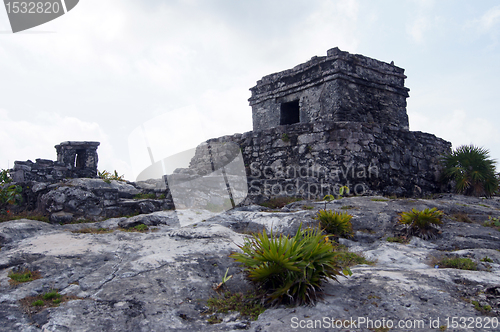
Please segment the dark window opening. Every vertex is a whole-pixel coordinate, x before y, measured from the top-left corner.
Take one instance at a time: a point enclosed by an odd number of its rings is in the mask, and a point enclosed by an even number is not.
[[[280,125],[288,125],[301,122],[300,121],[299,102],[299,100],[295,100],[295,101],[283,103],[281,104],[281,108]]]
[[[84,168],[85,166],[85,150],[77,150],[76,153],[76,163],[75,167],[79,169]]]

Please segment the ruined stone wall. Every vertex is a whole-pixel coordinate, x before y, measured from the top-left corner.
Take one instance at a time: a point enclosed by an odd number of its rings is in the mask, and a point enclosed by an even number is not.
[[[288,70],[266,76],[257,82],[256,86],[250,89],[253,94],[249,100],[252,107],[254,131],[276,127],[280,125],[296,123],[308,123],[326,121],[348,121],[384,124],[394,128],[409,130],[409,125],[406,110],[406,101],[409,89],[404,86],[404,69],[396,66],[360,55],[353,55],[335,48],[328,51],[326,57],[314,57],[309,61]],[[293,119],[284,119],[284,114],[298,112]]]
[[[15,161],[13,169],[10,170],[10,175],[15,182],[35,181],[38,182],[56,182],[68,178],[93,178],[97,176],[97,166],[98,160],[97,147],[101,144],[98,142],[92,142],[84,141],[80,142],[74,141],[66,141],[55,146],[57,153],[57,161],[42,159],[36,159],[35,163],[30,160],[24,161]]]
[[[396,130],[376,123],[344,122],[320,122],[277,127],[261,131],[256,131],[213,139],[207,142],[233,142],[240,145],[246,169],[250,200],[256,202],[275,196],[301,196],[307,198],[321,198],[328,194],[337,194],[340,186],[348,186],[352,194],[379,194],[405,196],[422,196],[441,191],[437,179],[440,170],[439,163],[440,155],[450,152],[451,144],[431,134],[400,129]],[[206,159],[201,148],[192,161],[192,167],[202,167]]]

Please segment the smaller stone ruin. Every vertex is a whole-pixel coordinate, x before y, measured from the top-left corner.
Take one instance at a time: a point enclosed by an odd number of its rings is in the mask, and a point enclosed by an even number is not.
[[[98,158],[97,149],[100,144],[99,142],[85,141],[67,141],[55,146],[57,153],[57,161],[42,159],[36,159],[36,163],[30,160],[24,161],[15,161],[13,169],[10,172],[12,179],[16,182],[34,181],[39,182],[53,182],[68,178],[93,178],[97,177],[97,168]]]

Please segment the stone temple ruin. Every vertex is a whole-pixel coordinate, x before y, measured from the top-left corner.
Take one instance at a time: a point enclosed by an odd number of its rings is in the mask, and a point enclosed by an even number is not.
[[[95,219],[118,216],[124,213],[145,212],[172,207],[183,208],[198,207],[215,210],[225,210],[237,204],[258,203],[273,197],[293,196],[311,199],[338,194],[340,187],[347,186],[351,194],[364,195],[375,194],[419,197],[448,190],[438,182],[440,170],[439,156],[451,152],[451,143],[427,133],[410,131],[406,107],[409,89],[404,86],[404,70],[394,65],[334,48],[328,51],[326,56],[316,57],[291,69],[263,77],[251,90],[250,104],[252,108],[253,131],[208,140],[198,146],[188,168],[177,169],[170,176],[157,171],[154,188],[146,181],[104,184],[98,180],[84,182],[74,179],[65,188],[50,184],[69,178],[96,178],[99,142],[64,142],[56,146],[57,160],[16,161],[11,173],[13,181],[31,183],[24,191],[30,193],[33,204],[51,213],[51,218],[56,221],[59,213],[72,217],[81,215]],[[164,200],[132,201],[133,196],[147,189]],[[61,196],[68,202],[60,204]],[[162,169],[155,164],[151,168]]]
[[[291,69],[263,77],[251,91],[253,96],[249,99],[253,116],[253,131],[209,140],[208,144],[232,142],[240,146],[246,168],[250,200],[257,201],[276,196],[301,196],[307,198],[321,198],[328,194],[336,194],[341,186],[348,186],[352,194],[379,194],[405,196],[423,196],[443,190],[438,183],[440,155],[451,152],[451,143],[427,133],[409,131],[406,103],[409,89],[404,86],[404,70],[394,65],[334,48],[328,51],[326,56],[316,57]],[[199,150],[191,163],[192,168],[203,162],[203,148]]]
[[[31,160],[25,161],[15,161],[14,166],[10,173],[15,182],[33,181],[40,182],[52,182],[68,178],[93,178],[97,176],[97,168],[98,158],[97,149],[100,144],[99,142],[89,142],[67,141],[55,146],[57,153],[57,161],[42,159],[36,159],[35,164]]]

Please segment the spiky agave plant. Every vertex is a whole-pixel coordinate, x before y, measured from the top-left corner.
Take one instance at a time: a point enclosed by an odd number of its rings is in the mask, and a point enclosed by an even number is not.
[[[405,225],[406,229],[408,235],[416,235],[424,239],[436,238],[438,231],[437,226],[442,225],[442,221],[441,220],[444,214],[443,212],[435,208],[429,209],[427,208],[422,211],[419,211],[414,208],[408,212],[403,212],[400,214],[399,223]]]
[[[467,195],[481,196],[484,195],[488,197],[498,191],[499,182],[495,172],[495,161],[489,157],[489,151],[481,147],[477,147],[473,145],[462,145],[450,154],[444,156],[442,161],[443,167],[441,178],[443,182],[455,181],[455,188],[456,192]]]
[[[290,238],[286,236],[273,237],[272,231],[270,239],[264,229],[262,233],[252,235],[252,239],[246,239],[244,245],[239,246],[243,253],[234,253],[230,256],[244,265],[249,279],[265,291],[264,299],[272,303],[308,304],[313,303],[322,297],[322,282],[329,278],[335,280],[340,275],[352,274],[349,269],[342,270],[338,265],[337,260],[338,253],[334,252],[334,247],[327,237],[321,234],[321,229],[310,229],[302,230],[300,226],[295,236]]]
[[[352,225],[350,221],[353,216],[346,213],[341,213],[330,210],[320,210],[317,215],[314,219],[319,220],[321,228],[325,230],[328,234],[332,234],[336,235],[340,237],[348,237],[352,236],[353,232]]]

